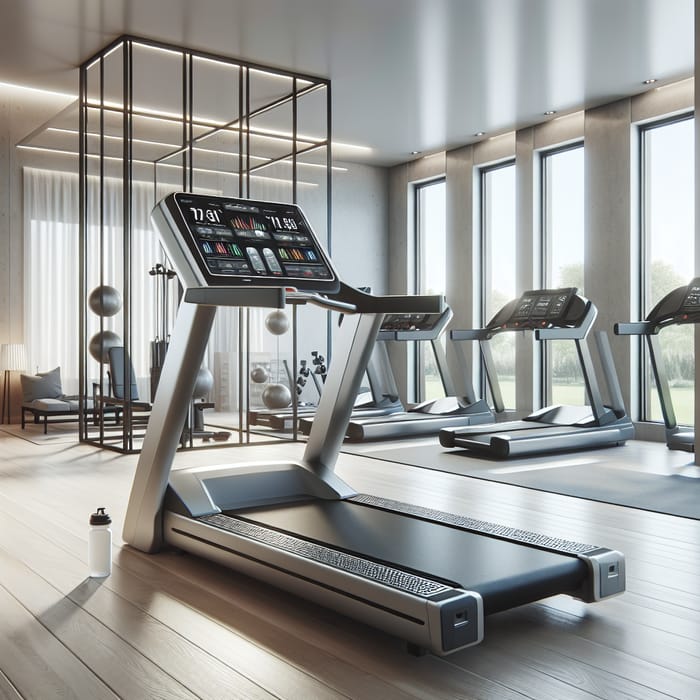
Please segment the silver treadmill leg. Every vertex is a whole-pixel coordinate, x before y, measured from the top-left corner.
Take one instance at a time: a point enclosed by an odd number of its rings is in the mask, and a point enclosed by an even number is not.
[[[334,355],[309,436],[303,459],[304,465],[322,479],[339,491],[341,497],[353,495],[352,491],[335,477],[333,472],[354,406],[354,402],[358,392],[374,346],[384,315],[380,314],[359,314],[355,316],[345,316],[334,350]]]
[[[201,365],[217,307],[183,302],[179,309],[163,368],[134,478],[123,529],[123,538],[129,544],[145,552],[157,552],[162,545],[162,524],[160,514],[174,456],[178,446],[198,372]]]

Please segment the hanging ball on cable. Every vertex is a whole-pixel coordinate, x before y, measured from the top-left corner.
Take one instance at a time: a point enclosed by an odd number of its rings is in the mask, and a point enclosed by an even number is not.
[[[291,392],[286,385],[275,383],[267,385],[263,391],[262,396],[263,402],[268,409],[280,409],[288,407],[292,400]]]
[[[255,383],[264,383],[268,381],[269,375],[265,368],[261,366],[257,366],[251,370],[250,375],[251,380]]]
[[[192,395],[194,399],[205,399],[210,392],[213,386],[213,376],[210,370],[206,368],[200,368],[197,374]]]
[[[284,311],[277,310],[269,313],[265,320],[265,324],[268,331],[274,335],[283,335],[289,330],[289,321],[287,316]]]
[[[108,330],[104,330],[93,335],[88,344],[88,350],[91,356],[98,362],[109,363],[109,348],[123,345],[122,339],[115,332]]]
[[[122,299],[118,290],[112,286],[106,285],[100,285],[91,291],[88,298],[88,304],[90,309],[99,316],[104,317],[113,316],[119,312],[122,306]]]

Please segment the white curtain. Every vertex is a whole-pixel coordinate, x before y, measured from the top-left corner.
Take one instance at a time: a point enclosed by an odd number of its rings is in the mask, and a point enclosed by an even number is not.
[[[64,393],[78,393],[79,325],[79,178],[74,174],[24,168],[25,270],[25,341],[32,370],[45,371],[60,365]],[[156,302],[161,279],[148,274],[156,263],[169,264],[150,223],[150,213],[156,201],[173,189],[164,185],[155,191],[153,184],[134,182],[132,188],[132,236],[130,244],[131,276],[130,336],[131,354],[141,399],[150,399],[150,341],[157,338],[160,326],[157,322]],[[87,293],[101,283],[113,286],[123,293],[122,185],[120,180],[104,179],[101,228],[96,214],[88,213]],[[236,409],[238,393],[238,312],[222,308],[217,315],[205,362],[214,375],[212,398],[221,410]],[[253,352],[270,352],[270,338],[264,331],[264,312],[255,309],[251,314],[250,340]],[[124,336],[123,310],[115,316],[102,318],[102,328]],[[169,287],[169,330],[173,325],[176,311],[177,281],[171,280]],[[100,318],[88,309],[86,318],[88,339],[100,330]],[[99,202],[99,179],[88,178],[88,202]],[[99,377],[99,364],[88,355],[87,374],[90,382]]]
[[[45,371],[60,365],[64,392],[75,393],[78,389],[78,333],[79,247],[78,224],[78,177],[68,174],[53,173],[24,168],[25,274],[25,341],[31,370]]]
[[[78,391],[79,324],[79,178],[73,174],[24,168],[25,267],[25,339],[32,369],[43,371],[60,365],[64,392],[73,393]],[[150,360],[148,339],[154,336],[156,283],[147,272],[156,264],[165,260],[164,254],[150,225],[149,214],[154,202],[154,187],[145,183],[134,183],[132,190],[133,233],[131,243],[131,354],[142,398],[148,397],[147,377]],[[87,261],[87,292],[102,283],[115,287],[123,294],[122,186],[119,180],[106,179],[103,189],[103,235],[100,239],[98,221],[91,221],[88,230]],[[102,318],[103,329],[111,330],[124,337],[123,309],[116,315]],[[100,317],[88,310],[86,319],[89,338],[100,330]],[[89,201],[99,202],[99,179],[88,178]],[[99,373],[99,364],[90,358],[87,376],[95,379]]]

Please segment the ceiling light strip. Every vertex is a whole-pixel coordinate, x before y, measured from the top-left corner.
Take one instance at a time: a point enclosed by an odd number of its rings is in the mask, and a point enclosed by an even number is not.
[[[277,158],[271,159],[267,162],[254,167],[249,171],[254,172],[273,165],[284,162],[287,163],[292,163],[295,156],[293,152]],[[319,150],[320,146],[313,146],[296,151],[296,156],[297,158],[302,155],[307,154],[314,151]]]
[[[62,156],[71,156],[77,158],[78,152],[61,149],[29,145],[17,145],[17,148],[33,151],[44,152]],[[180,169],[184,166],[166,163],[155,163],[151,161],[139,159],[133,159],[131,163],[148,167],[159,166],[169,168],[176,168]],[[218,170],[198,167],[194,167],[193,171],[218,175],[222,175],[238,177],[238,173],[225,170]],[[122,157],[93,154],[86,154],[87,158],[94,159],[101,159],[111,161],[123,162]],[[260,180],[273,181],[286,184],[291,184],[290,179],[267,177],[269,176],[250,175]],[[317,183],[305,181],[298,181],[298,184],[311,187],[318,187]]]
[[[102,59],[128,43],[135,47],[172,52],[179,57],[190,56],[195,59],[206,60],[222,66],[244,68],[273,77],[284,77],[291,78],[296,77],[312,84],[325,85],[330,84],[327,79],[306,74],[293,73],[288,70],[277,68],[273,69],[267,66],[234,58],[229,58],[204,51],[191,49],[169,44],[152,39],[145,40],[141,37],[126,34],[117,38],[109,45],[101,50],[85,64],[86,70]]]
[[[134,116],[157,118],[167,121],[181,122],[183,118],[180,113],[152,109],[145,107],[133,107],[130,113]],[[206,117],[192,117],[192,124],[207,128],[220,129],[237,128],[238,118],[228,122]],[[250,112],[250,118],[254,118],[290,102],[294,99],[292,95],[286,95],[268,104]],[[108,101],[98,102],[89,99],[87,103],[89,108],[119,113],[123,113],[123,104]],[[313,85],[300,91],[299,95],[304,96],[326,86],[319,85]],[[280,131],[281,136],[291,140],[292,136]],[[314,141],[313,137],[309,137],[304,140]],[[269,131],[268,133],[276,133]]]

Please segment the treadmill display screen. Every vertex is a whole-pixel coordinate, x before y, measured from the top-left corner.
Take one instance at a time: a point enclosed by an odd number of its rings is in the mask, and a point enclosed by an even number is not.
[[[700,309],[700,278],[694,278],[688,286],[686,295],[682,303],[681,311],[687,313],[697,313]]]
[[[215,285],[233,285],[242,283],[284,285],[306,288],[324,289],[336,282],[337,277],[301,210],[296,205],[204,195],[178,193],[173,195],[176,209],[185,225],[188,246],[208,282]]]
[[[571,300],[576,294],[576,288],[565,288],[554,290],[535,290],[526,292],[519,298],[511,315],[505,322],[505,327],[516,328],[538,328],[557,325],[563,321]]]

